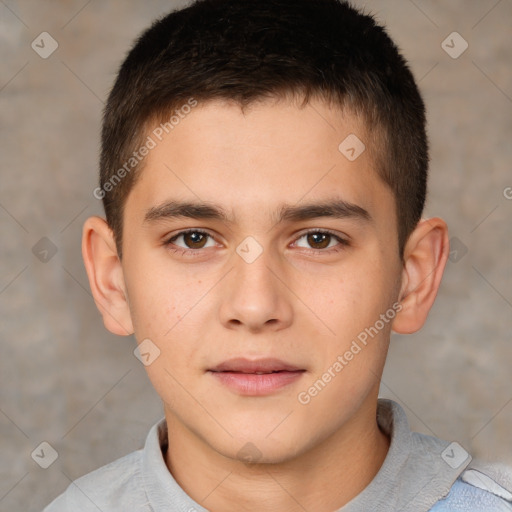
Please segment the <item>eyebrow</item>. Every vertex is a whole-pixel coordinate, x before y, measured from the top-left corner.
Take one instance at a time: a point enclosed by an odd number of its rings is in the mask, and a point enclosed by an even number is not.
[[[339,199],[318,202],[301,205],[282,205],[273,216],[276,224],[286,221],[293,222],[308,220],[323,217],[329,217],[339,219],[353,219],[367,222],[371,222],[372,218],[368,211],[358,205]],[[234,221],[222,207],[205,203],[171,200],[147,210],[144,219],[145,223],[182,218],[188,218],[202,220],[218,220],[231,225]]]

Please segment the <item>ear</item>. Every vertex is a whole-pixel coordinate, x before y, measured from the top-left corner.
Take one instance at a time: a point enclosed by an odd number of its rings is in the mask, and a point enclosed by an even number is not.
[[[449,253],[449,244],[447,224],[440,217],[431,219],[422,219],[409,237],[404,250],[404,261],[402,275],[402,284],[399,298],[402,308],[395,318],[392,327],[396,333],[407,334],[418,331],[424,324],[438,291]]]
[[[131,335],[134,331],[129,308],[121,263],[118,256],[114,237],[112,232],[105,220],[99,217],[90,217],[84,224],[82,240],[82,253],[92,293],[97,307],[102,315],[105,327],[112,333],[120,335]]]

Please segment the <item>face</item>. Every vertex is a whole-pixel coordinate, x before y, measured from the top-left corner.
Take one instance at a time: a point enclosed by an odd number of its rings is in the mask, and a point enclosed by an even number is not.
[[[304,452],[353,424],[374,408],[400,286],[401,265],[398,252],[397,227],[393,194],[377,175],[368,149],[354,159],[359,151],[349,134],[354,134],[364,143],[367,133],[355,117],[313,101],[303,109],[291,101],[268,101],[252,105],[244,114],[239,106],[222,102],[199,104],[165,137],[150,150],[142,172],[125,203],[122,270],[136,339],[157,356],[146,368],[152,382],[163,401],[169,424],[196,437],[206,446],[229,458],[255,458],[246,450],[254,450],[261,462],[279,462]]]

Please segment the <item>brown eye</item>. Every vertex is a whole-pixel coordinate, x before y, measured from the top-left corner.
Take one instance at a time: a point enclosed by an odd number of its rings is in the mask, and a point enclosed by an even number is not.
[[[183,239],[188,248],[196,249],[204,247],[206,243],[207,239],[207,235],[199,232],[191,232],[183,234]]]
[[[307,241],[310,246],[315,249],[323,249],[329,246],[332,237],[329,233],[316,232],[307,234]]]
[[[174,236],[165,243],[171,249],[173,245],[177,247],[181,250],[196,250],[208,247],[213,247],[215,244],[211,235],[206,232],[195,230],[191,230],[187,231],[183,231]]]
[[[344,248],[350,245],[348,240],[331,232],[323,230],[319,230],[315,231],[313,230],[300,235],[294,244],[294,245],[312,251],[317,251],[321,253],[335,252]]]

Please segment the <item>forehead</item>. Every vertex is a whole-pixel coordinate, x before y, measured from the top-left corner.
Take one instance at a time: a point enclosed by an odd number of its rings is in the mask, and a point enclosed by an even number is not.
[[[315,99],[303,105],[296,99],[273,98],[253,102],[242,108],[237,102],[225,100],[212,100],[198,104],[192,109],[187,109],[187,114],[167,116],[171,123],[164,121],[155,125],[149,134],[161,148],[165,146],[173,151],[183,162],[200,159],[207,150],[211,160],[229,162],[233,158],[243,156],[253,159],[256,152],[263,158],[269,157],[277,162],[286,156],[292,162],[306,157],[307,161],[330,158],[335,161],[340,155],[340,149],[348,150],[349,146],[340,148],[340,143],[348,136],[356,145],[357,153],[341,152],[353,162],[370,140],[363,118],[335,106],[329,106],[323,101]],[[195,146],[196,151],[190,152],[190,146]],[[183,109],[179,107],[173,111],[177,113]],[[365,153],[363,160],[367,160],[368,152]],[[154,158],[160,151],[152,152]]]
[[[252,215],[261,205],[295,204],[304,201],[309,203],[335,195],[370,211],[379,205],[391,215],[394,209],[390,189],[379,179],[372,153],[372,147],[365,125],[361,118],[318,100],[311,100],[305,107],[294,101],[273,99],[254,103],[244,110],[236,103],[224,101],[211,101],[199,104],[168,123],[157,124],[147,132],[155,144],[144,160],[142,171],[127,201],[151,207],[173,198],[198,200],[223,204],[227,212]]]

